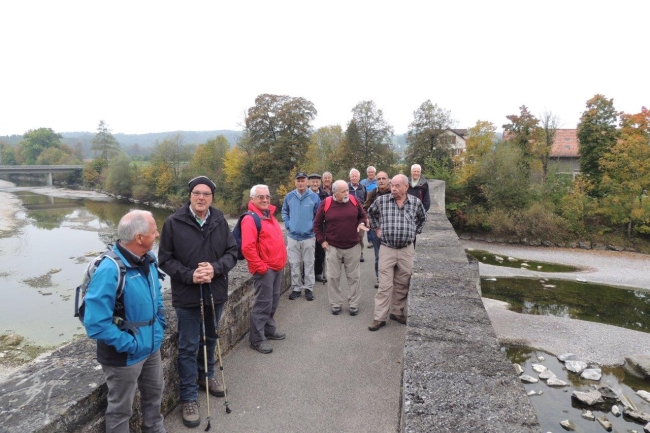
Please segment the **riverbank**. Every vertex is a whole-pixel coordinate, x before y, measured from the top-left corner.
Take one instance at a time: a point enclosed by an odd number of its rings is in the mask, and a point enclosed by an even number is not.
[[[601,365],[622,365],[626,356],[637,354],[650,355],[650,334],[603,324],[561,317],[520,314],[507,309],[507,303],[483,297],[483,302],[499,340],[503,345],[522,346],[547,352],[556,355],[568,352],[574,353],[582,360],[595,362]],[[579,278],[595,283],[650,290],[650,256],[636,253],[544,247],[532,247],[471,241],[462,241],[463,247],[524,259],[566,264],[581,268],[577,273],[545,273],[529,270],[479,264],[480,277],[514,277],[545,278],[572,280]]]
[[[4,180],[0,180],[0,236],[10,233],[16,230],[20,224],[20,220],[15,216],[22,208],[20,200],[14,195],[3,190],[14,187],[16,186],[12,183]]]

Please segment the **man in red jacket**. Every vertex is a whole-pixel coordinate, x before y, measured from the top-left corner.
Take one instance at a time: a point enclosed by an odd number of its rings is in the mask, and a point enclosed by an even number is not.
[[[362,206],[355,198],[351,198],[347,182],[338,179],[333,185],[333,196],[328,198],[321,203],[314,219],[314,231],[316,235],[316,239],[327,253],[327,265],[328,295],[332,314],[337,315],[341,312],[343,300],[340,284],[342,261],[350,292],[348,299],[350,316],[356,316],[359,311],[358,304],[361,297],[360,280],[360,268],[359,261],[361,250],[359,243],[359,232],[370,230],[366,225],[367,218]]]
[[[249,271],[254,277],[255,299],[250,318],[250,331],[249,335],[250,347],[262,353],[271,353],[273,349],[267,340],[281,340],[285,339],[285,334],[277,331],[274,315],[279,303],[283,270],[287,260],[287,254],[282,230],[274,214],[276,207],[270,204],[271,197],[268,187],[264,185],[257,185],[251,188],[248,210],[254,212],[260,217],[262,229],[258,232],[253,216],[243,218],[241,222],[242,240],[242,253],[248,263]]]

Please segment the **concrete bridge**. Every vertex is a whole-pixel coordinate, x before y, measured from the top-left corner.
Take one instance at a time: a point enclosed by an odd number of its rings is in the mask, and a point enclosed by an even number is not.
[[[325,286],[315,286],[316,301],[308,302],[302,297],[290,302],[283,293],[276,317],[280,330],[287,333],[287,340],[272,342],[275,352],[265,356],[250,349],[246,338],[254,290],[244,261],[230,273],[231,292],[220,325],[229,405],[233,413],[225,414],[223,398],[210,397],[212,431],[248,432],[541,432],[540,427],[528,396],[501,348],[479,295],[480,281],[477,262],[469,261],[444,212],[444,182],[429,181],[433,204],[424,232],[418,236],[416,258],[408,305],[408,324],[404,326],[392,321],[376,332],[369,332],[375,291],[372,250],[365,250],[366,262],[362,264],[362,297],[359,316],[330,315]],[[103,414],[106,404],[106,388],[101,370],[95,359],[95,343],[85,337],[61,348],[42,361],[30,364],[0,385],[0,432],[104,432]],[[176,367],[177,337],[175,315],[167,299],[169,327],[162,347],[165,381],[163,404],[167,432],[202,431],[184,428],[180,419]],[[200,391],[201,429],[206,428],[206,394]],[[137,411],[131,421],[131,432],[140,432],[140,415]],[[290,286],[285,272],[285,291]]]
[[[52,173],[70,172],[78,170],[83,170],[84,166],[82,165],[0,165],[0,174],[47,174],[47,185],[52,187]]]

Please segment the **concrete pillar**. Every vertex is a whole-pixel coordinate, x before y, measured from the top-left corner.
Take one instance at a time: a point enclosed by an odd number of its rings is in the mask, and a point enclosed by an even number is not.
[[[47,174],[47,186],[53,186],[52,173],[50,172],[48,173]]]

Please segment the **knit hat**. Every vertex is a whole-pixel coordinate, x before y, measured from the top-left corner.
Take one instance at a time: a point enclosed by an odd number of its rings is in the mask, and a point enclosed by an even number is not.
[[[208,177],[204,176],[199,176],[189,181],[188,186],[189,184],[189,192],[191,193],[195,186],[201,184],[203,184],[207,186],[211,189],[212,194],[216,193],[215,192],[216,186]]]

